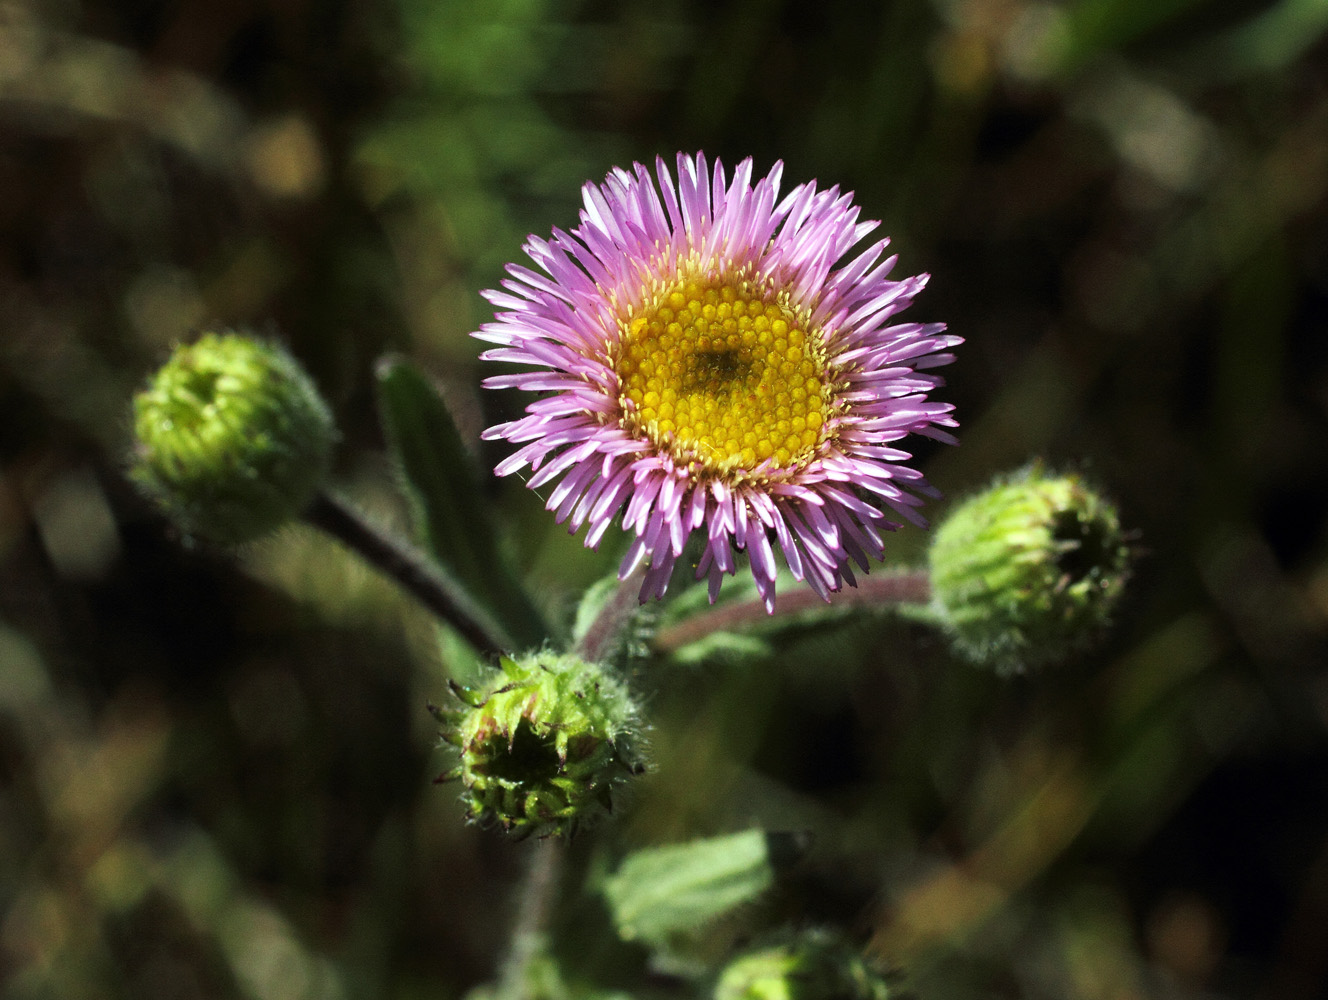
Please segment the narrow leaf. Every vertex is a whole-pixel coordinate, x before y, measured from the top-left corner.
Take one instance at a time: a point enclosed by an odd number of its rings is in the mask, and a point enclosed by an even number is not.
[[[467,588],[477,602],[490,611],[511,637],[524,646],[537,646],[549,636],[541,616],[505,558],[487,512],[478,477],[445,404],[428,378],[407,360],[393,357],[381,362],[378,369],[378,401],[385,431],[412,511],[416,533],[428,552]]]

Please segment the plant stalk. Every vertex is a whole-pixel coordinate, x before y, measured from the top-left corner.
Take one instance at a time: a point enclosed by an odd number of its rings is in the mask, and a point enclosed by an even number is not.
[[[601,660],[611,652],[621,632],[640,606],[639,592],[645,569],[639,568],[620,582],[599,612],[572,652],[587,663]]]
[[[369,522],[361,513],[340,497],[323,490],[316,496],[304,513],[305,520],[339,541],[396,582],[462,636],[484,656],[496,657],[512,649],[513,644],[503,631],[457,582],[446,575],[417,549]]]
[[[768,621],[772,618],[761,599],[721,605],[662,629],[656,634],[653,645],[658,652],[669,653],[704,638],[712,633],[731,630]],[[891,605],[926,605],[931,599],[929,576],[925,570],[904,570],[864,579],[857,587],[839,592],[832,597],[832,604],[845,607],[879,607]],[[809,587],[779,595],[776,617],[797,614],[825,606],[823,600]]]
[[[501,970],[496,993],[498,1000],[529,1000],[531,995],[529,971],[531,965],[547,946],[547,930],[551,917],[563,868],[566,847],[557,837],[537,841],[525,875],[508,953]]]

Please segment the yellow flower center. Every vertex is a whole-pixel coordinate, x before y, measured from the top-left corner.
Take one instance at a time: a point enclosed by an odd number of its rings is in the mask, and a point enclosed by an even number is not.
[[[776,468],[794,468],[813,458],[825,432],[833,391],[821,337],[777,295],[761,292],[745,280],[722,281],[683,280],[656,295],[624,320],[618,369],[626,425],[684,463],[694,464],[711,473],[743,473],[773,459]]]

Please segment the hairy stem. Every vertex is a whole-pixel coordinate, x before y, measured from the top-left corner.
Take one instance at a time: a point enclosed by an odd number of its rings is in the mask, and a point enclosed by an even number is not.
[[[761,600],[754,600],[723,605],[659,630],[654,639],[654,648],[661,653],[671,652],[716,632],[731,630],[767,621],[771,618]],[[846,589],[833,596],[833,604],[843,607],[873,607],[907,604],[925,605],[931,600],[931,592],[928,574],[922,570],[902,570],[863,579],[855,589]],[[779,595],[776,616],[795,614],[825,606],[820,597],[809,588]]]
[[[336,539],[395,581],[474,646],[482,655],[497,656],[513,647],[501,628],[474,601],[459,584],[447,576],[414,547],[372,524],[344,500],[327,492],[320,492],[304,513],[305,520]]]
[[[530,966],[547,944],[547,929],[556,899],[565,853],[565,845],[555,837],[536,842],[524,880],[508,953],[501,971],[497,992],[497,1000],[528,1000],[531,994],[529,975]]]
[[[600,661],[611,652],[620,634],[640,605],[639,593],[645,569],[638,569],[620,582],[614,592],[605,603],[573,651],[576,656],[588,662]]]

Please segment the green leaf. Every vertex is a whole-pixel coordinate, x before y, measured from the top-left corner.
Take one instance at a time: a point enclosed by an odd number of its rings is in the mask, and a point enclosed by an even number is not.
[[[627,856],[614,874],[607,878],[603,887],[619,935],[626,940],[640,940],[655,947],[667,947],[676,937],[684,937],[762,895],[773,883],[776,867],[803,853],[803,835],[750,830],[742,833],[638,851]]]
[[[527,647],[538,646],[549,637],[545,623],[505,557],[487,512],[478,477],[446,406],[430,380],[407,360],[390,356],[378,366],[378,400],[384,428],[412,512],[416,534],[429,553],[467,589],[475,600],[492,614],[518,644]]]

